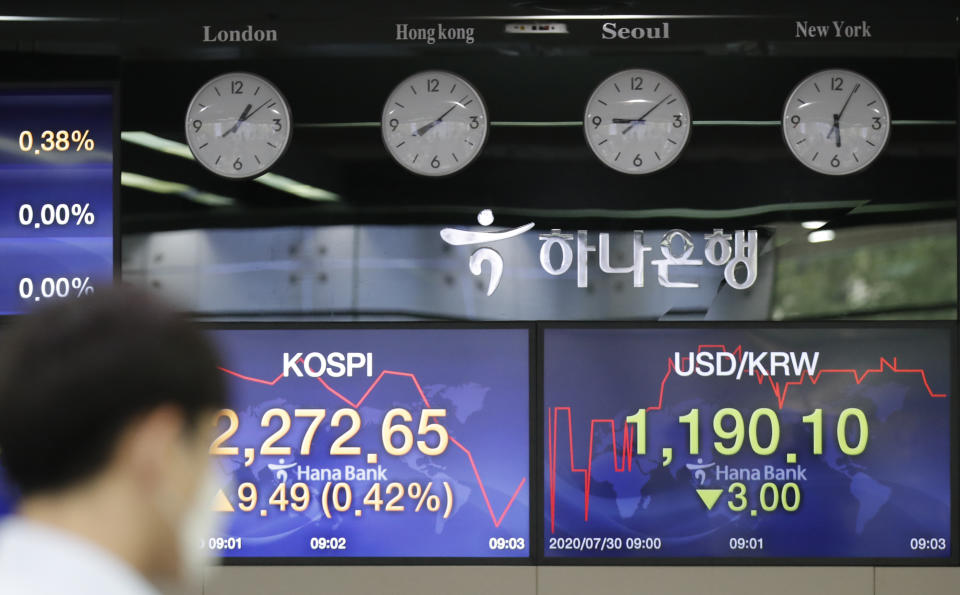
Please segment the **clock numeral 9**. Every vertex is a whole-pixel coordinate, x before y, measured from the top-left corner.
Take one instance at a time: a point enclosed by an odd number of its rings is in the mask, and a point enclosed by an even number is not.
[[[642,166],[643,162],[642,158],[641,158],[640,154],[637,154],[634,159],[633,163],[635,167],[638,167]]]
[[[678,128],[679,128],[683,125],[682,116],[679,114],[677,114],[673,116],[674,120],[673,121],[673,127]]]
[[[799,115],[794,114],[796,115],[791,116],[790,120],[791,124],[792,122],[793,128],[796,128],[799,124],[801,120],[799,116]]]
[[[392,131],[396,131],[398,127],[399,124],[398,119],[394,118],[389,121],[389,127],[390,125]]]
[[[831,77],[831,90],[838,91],[842,91],[843,81],[842,77]]]
[[[473,115],[475,116],[470,116],[470,121],[471,119],[469,126],[471,129],[475,129],[479,127],[478,116]]]
[[[635,76],[631,78],[631,90],[642,90],[643,78],[639,76]]]
[[[874,117],[872,118],[873,120],[872,129],[877,130],[881,129],[882,126],[880,117]]]
[[[432,79],[427,79],[426,83],[426,87],[428,92],[434,93],[438,92],[439,86],[439,80],[434,78],[430,78]]]
[[[231,82],[231,94],[243,94],[243,81],[237,80]]]
[[[202,123],[200,119],[195,119],[191,124],[195,132],[199,132],[200,128],[202,127]]]
[[[435,155],[433,159],[431,160],[430,165],[435,169],[439,168],[441,164],[440,163],[437,156]]]
[[[602,118],[601,117],[597,115],[592,118],[591,121],[594,126],[595,130],[596,129],[600,126],[602,122]]]
[[[243,165],[239,157],[238,157],[233,164],[233,168],[238,171],[240,171],[243,167]]]
[[[839,167],[840,166],[840,162],[837,155],[834,155],[830,162],[830,165],[835,168]]]

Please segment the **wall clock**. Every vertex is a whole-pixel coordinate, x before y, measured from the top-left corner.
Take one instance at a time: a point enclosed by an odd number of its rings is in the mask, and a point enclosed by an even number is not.
[[[820,173],[835,175],[850,174],[864,169],[882,152],[889,138],[890,126],[889,109],[885,99],[877,87],[863,75],[847,70],[830,69],[816,73],[803,80],[789,95],[783,112],[782,127],[785,140],[792,153],[806,166]]]
[[[690,136],[691,119],[690,108],[682,91],[667,77],[651,70],[633,69],[616,73],[602,82],[591,95],[585,110],[584,129],[588,145],[602,162],[620,172],[631,174],[646,174],[658,171],[669,165],[680,155]]]
[[[221,176],[238,179],[254,177],[267,171],[283,154],[289,144],[291,133],[291,113],[286,100],[276,87],[264,78],[248,73],[234,72],[221,75],[205,83],[197,92],[188,106],[185,127],[188,144],[194,156],[204,167]]]
[[[414,173],[429,176],[445,176],[461,170],[473,161],[480,153],[488,134],[488,118],[484,103],[472,85],[460,76],[445,71],[426,71],[414,75],[400,83],[389,96],[383,110],[381,123],[383,140],[387,149],[397,162]]]

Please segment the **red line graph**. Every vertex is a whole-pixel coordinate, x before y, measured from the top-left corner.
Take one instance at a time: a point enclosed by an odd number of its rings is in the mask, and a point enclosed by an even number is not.
[[[358,409],[381,381],[386,376],[397,376],[410,378],[427,408],[432,408],[416,376],[412,373],[383,370],[359,399],[355,403],[333,388],[321,377],[316,378],[327,391],[354,409]],[[499,527],[507,513],[513,504],[526,482],[527,477],[523,477],[506,506],[498,517],[492,506],[483,481],[471,451],[457,440],[451,436],[450,441],[466,454],[472,468],[491,518],[495,527]],[[285,376],[281,374],[272,380],[266,380],[244,375],[220,366],[221,371],[245,381],[274,387]]]
[[[611,424],[613,446],[614,472],[619,473],[632,471],[632,454],[633,434],[631,425],[624,420],[622,453],[618,463],[616,423],[613,419],[590,419],[590,430],[587,467],[577,467],[574,456],[571,406],[548,408],[547,417],[548,429],[548,451],[551,533],[555,531],[556,505],[556,470],[558,461],[557,438],[559,432],[558,417],[560,412],[566,412],[567,419],[570,468],[573,473],[584,473],[584,522],[589,520],[590,491],[592,476],[594,425]],[[789,389],[807,384],[816,385],[824,374],[852,374],[855,384],[860,385],[870,374],[878,374],[888,371],[899,374],[918,374],[931,398],[946,398],[946,393],[933,393],[924,369],[902,369],[897,366],[897,358],[888,359],[881,357],[879,367],[860,372],[854,369],[821,369],[811,376],[804,370],[798,380],[784,382],[774,381],[770,375],[752,374],[760,386],[768,382],[780,410],[784,407]],[[668,359],[666,372],[662,380],[656,405],[647,406],[646,411],[658,411],[662,409],[667,382],[676,370],[673,359]],[[697,354],[706,349],[716,349],[727,351],[725,345],[698,345]],[[739,361],[744,357],[743,348],[741,344],[731,352]],[[682,358],[682,362],[687,362],[690,358]]]

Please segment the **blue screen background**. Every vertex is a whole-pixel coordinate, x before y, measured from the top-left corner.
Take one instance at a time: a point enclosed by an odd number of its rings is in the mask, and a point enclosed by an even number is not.
[[[767,330],[607,329],[555,329],[545,329],[544,434],[545,440],[544,553],[556,557],[685,557],[880,558],[949,557],[951,536],[950,331],[946,329]],[[850,373],[827,373],[814,385],[809,382],[787,389],[782,411],[770,382],[666,374],[674,352],[723,349],[717,345],[754,351],[821,351],[818,369],[879,369],[881,358],[896,359],[897,370],[924,369],[930,392],[919,373],[871,372],[858,385]],[[739,514],[727,508],[729,480],[718,480],[717,465],[741,468],[786,467],[787,452],[795,453],[808,478],[799,482],[803,500],[797,512],[763,512],[751,517],[761,482],[746,481],[752,506]],[[778,412],[781,429],[780,445],[772,456],[757,456],[747,444],[734,456],[723,456],[714,451],[713,416],[723,406],[740,409],[746,422],[753,410],[766,406]],[[658,537],[663,541],[660,550],[582,551],[550,549],[550,538],[591,536]],[[848,406],[863,409],[870,425],[867,450],[859,456],[846,456],[837,447],[836,430],[839,413]],[[624,419],[639,409],[657,404],[663,386],[663,408],[647,412],[647,455],[633,455],[635,441],[629,445],[630,469],[623,472]],[[824,453],[813,456],[810,426],[799,419],[819,407],[824,411]],[[688,455],[688,427],[676,419],[696,407],[700,409],[700,456]],[[908,544],[912,538],[947,538],[945,551],[912,551]],[[764,537],[764,550],[730,550],[730,538]],[[724,494],[709,513],[695,491],[699,488],[724,488]],[[585,474],[571,468],[585,469],[590,464],[589,518],[585,521]],[[673,447],[674,459],[666,468],[660,464],[663,446]],[[702,484],[685,465],[708,465]],[[556,458],[551,457],[550,433],[556,416]],[[596,422],[590,451],[591,420],[613,419],[615,424]],[[852,441],[858,436],[855,420],[850,422]],[[788,378],[777,378],[781,393]],[[613,425],[616,429],[617,455],[614,451]],[[551,482],[551,464],[555,465],[555,480]],[[933,399],[931,392],[947,396]]]
[[[40,282],[45,277],[89,277],[93,286],[112,283],[114,265],[113,210],[113,98],[111,89],[22,89],[0,89],[0,315],[19,313],[35,305],[37,301],[21,299],[19,289],[20,280],[27,276],[34,280],[34,295],[40,295]],[[76,225],[73,216],[67,225],[44,226],[38,229],[20,224],[19,211],[22,204],[29,204],[33,209],[34,221],[40,221],[42,204],[88,204],[96,219],[93,225]],[[88,137],[96,143],[93,151],[76,151],[74,142],[67,151],[36,152],[44,140],[40,137],[44,130],[89,131]],[[33,133],[33,151],[21,151],[20,136],[25,129]]]
[[[286,557],[319,556],[395,557],[529,557],[529,372],[528,331],[517,329],[436,330],[432,329],[351,330],[225,330],[212,332],[233,372],[272,381],[282,372],[283,352],[373,352],[373,378],[357,372],[354,377],[324,378],[331,388],[356,404],[383,370],[413,374],[433,408],[447,408],[447,416],[441,420],[449,435],[469,451],[476,466],[475,474],[466,451],[451,443],[442,455],[427,457],[414,448],[407,456],[395,457],[384,452],[380,427],[386,411],[397,406],[411,411],[414,421],[408,424],[415,432],[423,402],[410,376],[385,375],[359,407],[363,427],[348,444],[363,447],[361,456],[330,456],[330,445],[348,425],[332,428],[329,421],[335,410],[351,407],[312,377],[282,377],[273,387],[227,375],[229,389],[240,420],[239,429],[227,444],[257,448],[280,425],[275,419],[267,429],[260,426],[263,413],[271,408],[326,408],[328,413],[317,433],[310,456],[299,456],[300,441],[311,420],[294,418],[291,431],[276,445],[292,447],[293,456],[283,463],[316,468],[377,467],[366,463],[366,454],[376,452],[390,482],[451,483],[455,504],[448,520],[438,513],[411,510],[416,503],[404,497],[405,512],[376,512],[359,504],[373,481],[352,481],[354,506],[328,520],[319,505],[322,482],[298,479],[297,466],[288,470],[288,484],[305,480],[314,498],[303,513],[269,507],[268,517],[259,517],[260,505],[252,512],[225,513],[230,523],[223,536],[242,537],[242,550],[220,552],[225,556]],[[244,466],[243,457],[215,456],[224,478],[235,486],[248,481],[257,485],[262,504],[276,488],[281,478],[266,465],[280,463],[279,457],[259,456],[249,468]],[[347,549],[318,551],[310,548],[311,537],[346,537]],[[490,550],[491,537],[523,538],[523,549]],[[476,475],[480,475],[489,500],[489,508]],[[356,508],[364,508],[361,519],[354,516]],[[235,490],[230,501],[238,502]]]

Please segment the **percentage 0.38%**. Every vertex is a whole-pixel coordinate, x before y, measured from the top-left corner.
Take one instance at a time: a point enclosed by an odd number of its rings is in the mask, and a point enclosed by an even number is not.
[[[78,152],[84,151],[89,152],[95,149],[95,140],[89,136],[89,130],[56,130],[44,130],[39,135],[39,142],[35,142],[34,132],[28,130],[22,130],[19,136],[19,147],[22,152],[32,152],[38,155],[42,152],[50,152],[54,151],[63,152],[71,150]]]
[[[78,226],[89,226],[94,224],[96,220],[96,215],[91,209],[89,203],[75,203],[71,204],[63,203],[58,204],[46,203],[39,206],[39,215],[32,204],[22,204],[18,211],[19,223],[23,226],[38,229],[42,227],[71,225]]]
[[[31,278],[25,277],[20,280],[19,287],[20,299],[36,301],[74,297],[79,298],[94,293],[95,289],[90,283],[90,277],[46,277],[36,282]]]

